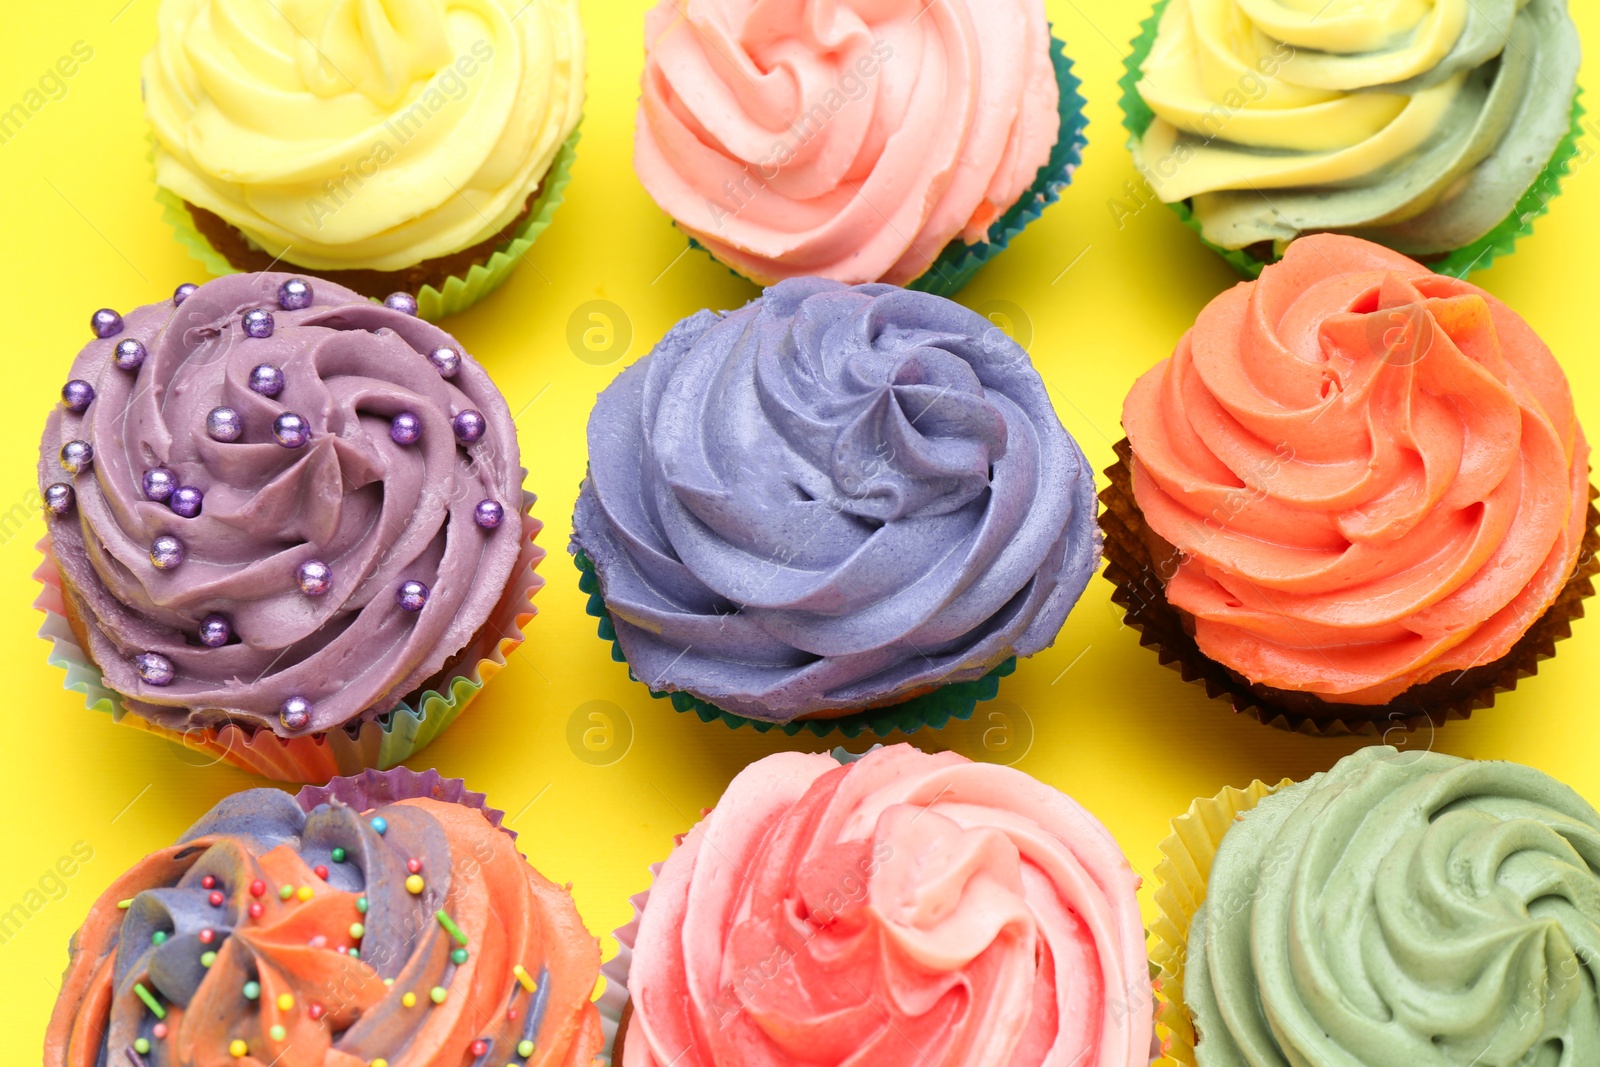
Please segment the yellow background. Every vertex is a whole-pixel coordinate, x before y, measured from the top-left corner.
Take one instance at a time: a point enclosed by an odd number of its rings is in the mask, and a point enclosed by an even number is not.
[[[585,460],[584,426],[596,393],[681,317],[703,307],[736,308],[756,290],[692,251],[643,192],[631,171],[631,139],[642,55],[642,0],[587,0],[590,99],[568,200],[508,286],[447,326],[495,376],[518,420],[549,557],[528,642],[446,736],[410,762],[465,779],[508,813],[533,864],[572,889],[591,930],[606,935],[630,916],[628,897],[648,884],[647,870],[745,763],[782,748],[825,749],[838,742],[706,725],[648,697],[597,637],[564,545]],[[126,309],[168,297],[178,282],[204,279],[162,222],[151,192],[137,65],[152,44],[159,0],[5,1],[0,111],[18,101],[79,40],[95,55],[0,151],[0,231],[4,244],[0,347],[0,605],[5,704],[0,779],[9,800],[0,816],[0,913],[19,903],[78,841],[94,855],[0,950],[0,1062],[35,1063],[73,929],[103,886],[141,855],[167,844],[220,797],[260,782],[86,709],[47,662],[32,577],[40,534],[34,468],[41,426],[98,306]],[[1031,352],[1071,432],[1099,471],[1110,463],[1122,399],[1136,376],[1165,356],[1203,304],[1237,278],[1167,211],[1154,204],[1117,223],[1113,203],[1134,178],[1116,101],[1122,58],[1147,5],[1129,0],[1050,0],[1049,11],[1084,81],[1090,121],[1087,160],[1066,195],[960,295],[974,308],[1009,301],[1032,328]],[[1366,742],[1289,736],[1240,718],[1158,664],[1109,603],[1109,584],[1097,576],[1055,644],[1003,683],[1000,698],[1032,745],[1016,765],[1076,797],[1108,824],[1137,869],[1149,876],[1170,818],[1225,784],[1309,774]],[[1524,314],[1565,363],[1585,425],[1600,429],[1600,360],[1595,343],[1600,167],[1581,164],[1518,254],[1473,278]],[[1558,657],[1490,711],[1400,743],[1532,763],[1600,803],[1600,722],[1593,691],[1600,627],[1582,620]],[[613,302],[631,323],[632,347],[607,366],[581,360],[567,342],[573,311],[593,299]],[[632,746],[599,756],[568,746],[569,720],[589,701],[610,701]],[[960,726],[916,740],[984,756],[983,727]],[[1581,0],[1572,3],[1591,54],[1600,50],[1600,12]],[[1599,122],[1584,137],[1581,160],[1600,150]]]

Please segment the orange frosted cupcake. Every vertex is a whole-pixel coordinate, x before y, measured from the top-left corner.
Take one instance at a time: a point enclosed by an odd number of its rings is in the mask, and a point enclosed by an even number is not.
[[[1137,382],[1123,407],[1127,438],[1105,494],[1108,573],[1144,642],[1240,709],[1289,727],[1356,728],[1462,717],[1534,669],[1581,611],[1593,566],[1588,449],[1564,374],[1546,345],[1518,315],[1488,293],[1374,244],[1346,236],[1302,238],[1256,282],[1242,283],[1212,301],[1174,353]]]

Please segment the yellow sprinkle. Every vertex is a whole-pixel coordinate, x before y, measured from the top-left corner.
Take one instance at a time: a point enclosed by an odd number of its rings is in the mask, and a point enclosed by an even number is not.
[[[525,991],[534,992],[536,988],[536,983],[526,970],[521,964],[515,964],[513,968],[513,972],[518,981]]]
[[[407,890],[414,895],[420,894],[423,890],[424,886],[424,879],[419,875],[413,874],[408,877],[404,883]]]
[[[230,1043],[229,1050],[230,1055],[236,1058],[243,1058],[248,1052],[248,1045],[243,1039],[235,1039]]]
[[[296,896],[299,901],[303,902],[311,900],[313,896],[313,891],[311,887],[307,886],[302,886],[296,890]]]
[[[388,1063],[387,1060],[380,1057],[371,1061],[370,1067],[388,1067]]]
[[[294,1005],[294,999],[292,994],[284,993],[279,995],[276,1001],[277,1006],[280,1011],[288,1011],[292,1009]]]
[[[407,1008],[415,1007],[416,1002],[416,996],[414,992],[407,991],[401,998],[402,1005]]]

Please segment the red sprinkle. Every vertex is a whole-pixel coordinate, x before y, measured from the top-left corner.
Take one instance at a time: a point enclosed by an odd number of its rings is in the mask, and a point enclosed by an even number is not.
[[[263,897],[266,891],[266,884],[261,880],[258,879],[251,882],[249,889],[250,894],[255,897]]]
[[[513,1021],[518,1018],[519,1012],[517,1008],[512,1007],[507,1010],[507,1019]]]
[[[319,1003],[312,1003],[308,1005],[307,1012],[310,1019],[315,1021],[321,1018],[325,1012],[325,1008]]]
[[[264,915],[264,906],[259,902],[251,902],[248,909],[250,918],[259,920]]]
[[[214,876],[208,874],[202,878],[201,882],[202,888],[209,890],[214,888],[216,885],[216,880]]]
[[[215,939],[215,932],[210,928],[200,930],[197,936],[200,943],[204,945],[211,945]]]
[[[214,891],[209,894],[208,900],[211,906],[216,907],[221,907],[225,900],[224,894],[219,891]]]
[[[318,879],[326,881],[328,877],[328,867],[321,865],[319,865],[313,868],[313,872]]]
[[[168,1035],[168,1029],[165,1023],[161,1022],[156,1022],[152,1028],[152,1034],[156,1039],[161,1040],[165,1039]]]
[[[414,874],[420,873],[423,865],[421,859],[413,857],[407,860],[407,868],[409,873]]]
[[[476,1057],[481,1057],[487,1054],[488,1046],[483,1039],[478,1039],[473,1041],[469,1047],[470,1054]]]

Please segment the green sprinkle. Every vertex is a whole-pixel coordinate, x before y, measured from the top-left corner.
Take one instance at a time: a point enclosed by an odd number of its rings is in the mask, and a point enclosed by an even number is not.
[[[451,958],[452,962],[458,966],[466,963],[468,959],[469,955],[466,949],[462,948],[458,948],[452,951]]]
[[[351,947],[348,952],[348,956],[352,959],[360,959],[358,948]]]
[[[116,904],[118,909],[125,910],[129,908],[133,902],[133,898],[129,898],[120,901]]]
[[[215,963],[216,957],[216,953],[212,951],[208,951],[201,954],[200,961],[203,967],[209,968]]]
[[[151,943],[156,946],[164,944],[168,937],[168,933],[158,930],[151,934]]]
[[[151,1048],[150,1042],[145,1037],[140,1037],[135,1039],[133,1047],[135,1051],[141,1055],[145,1055],[149,1053]]]
[[[517,1054],[525,1059],[532,1056],[535,1050],[535,1045],[533,1041],[529,1040],[523,1040],[517,1046]]]
[[[347,854],[345,849],[341,847],[336,847],[331,850],[330,859],[335,863],[342,863],[345,861]]]
[[[258,999],[262,989],[257,981],[247,981],[243,987],[243,994],[246,999],[254,1001]]]
[[[294,895],[294,888],[286,884],[280,887],[279,894],[281,900],[287,901]]]
[[[286,1029],[281,1025],[274,1024],[269,1030],[269,1037],[275,1042],[280,1042],[284,1041],[287,1035]]]
[[[358,913],[363,914],[367,913],[369,905],[367,898],[363,896],[357,899],[356,906]]]
[[[164,1020],[166,1016],[166,1011],[146,987],[141,983],[136,982],[133,987],[136,994],[145,1004],[158,1020]]]
[[[436,913],[436,917],[439,922],[453,938],[462,946],[468,945],[468,939],[457,924],[441,909]]]
[[[429,994],[430,998],[434,1004],[441,1004],[446,1000],[448,993],[444,987],[436,986],[431,989]]]
[[[394,978],[385,978],[383,981],[386,987],[392,987],[394,983]]]
[[[364,937],[365,929],[363,923],[357,922],[351,924],[349,928],[349,936],[355,940],[359,940]]]

